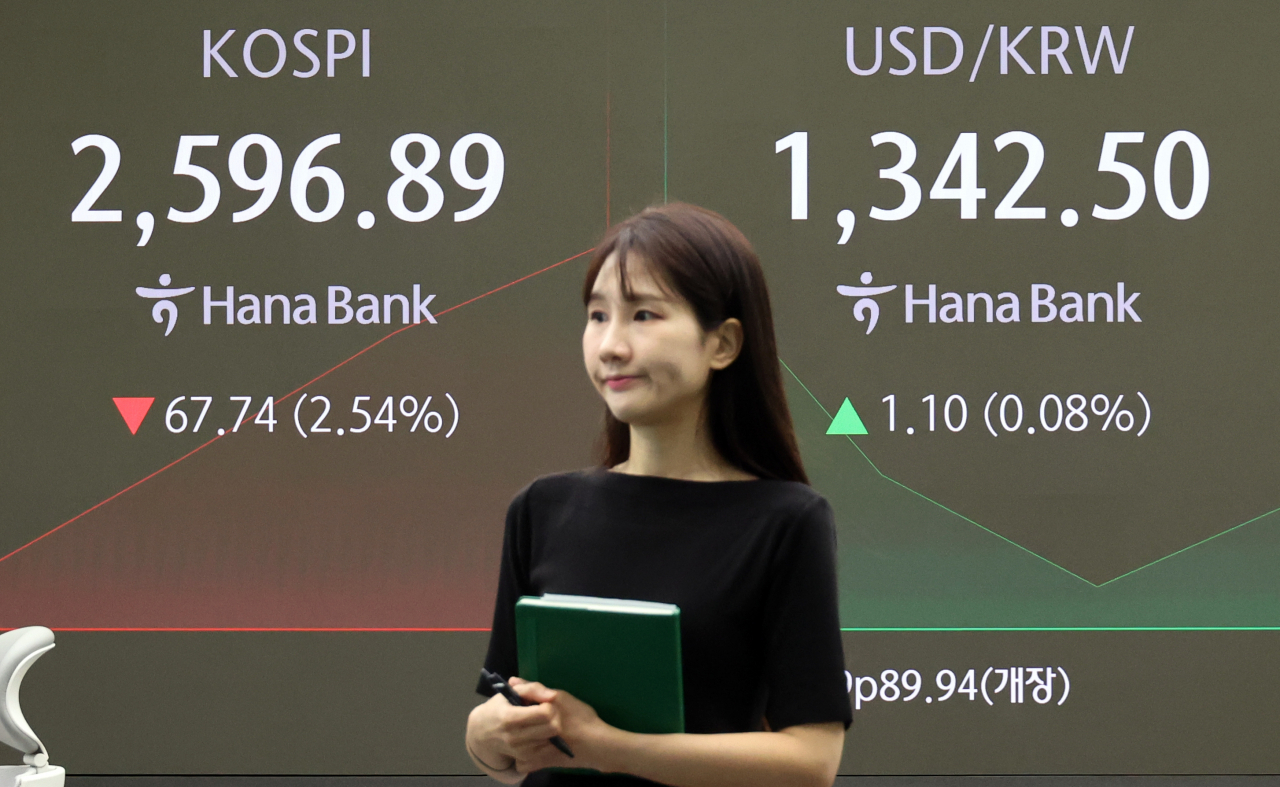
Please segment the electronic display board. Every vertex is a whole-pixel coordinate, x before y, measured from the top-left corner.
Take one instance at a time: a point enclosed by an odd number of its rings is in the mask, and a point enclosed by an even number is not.
[[[1280,10],[1266,3],[921,3],[490,2],[8,4],[0,14],[6,107],[0,175],[3,479],[0,519],[0,626],[50,625],[61,645],[29,678],[29,716],[70,771],[101,773],[470,773],[460,736],[490,619],[506,502],[536,475],[587,466],[603,409],[580,368],[581,275],[604,228],[650,204],[679,199],[721,211],[753,240],[769,278],[789,399],[809,475],[837,512],[842,620],[855,718],[842,773],[1260,773],[1280,771],[1274,748],[1280,620],[1276,290],[1277,58],[1269,40]]]

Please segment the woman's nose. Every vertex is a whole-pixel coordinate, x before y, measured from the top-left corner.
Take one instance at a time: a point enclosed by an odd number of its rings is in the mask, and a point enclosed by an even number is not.
[[[627,339],[625,328],[616,320],[612,320],[605,324],[599,347],[599,356],[602,361],[626,361],[629,357],[629,343]]]

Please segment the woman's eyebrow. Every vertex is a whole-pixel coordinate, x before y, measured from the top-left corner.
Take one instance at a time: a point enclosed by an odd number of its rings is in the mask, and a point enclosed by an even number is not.
[[[660,303],[666,303],[672,300],[666,294],[655,292],[636,292],[636,290],[632,290],[630,298],[625,298],[627,303],[638,303],[642,301],[656,301]],[[588,304],[600,301],[608,301],[603,292],[592,292],[586,301]]]
[[[626,299],[628,303],[649,302],[668,302],[672,300],[671,296],[660,290],[637,290],[633,289],[630,297]]]

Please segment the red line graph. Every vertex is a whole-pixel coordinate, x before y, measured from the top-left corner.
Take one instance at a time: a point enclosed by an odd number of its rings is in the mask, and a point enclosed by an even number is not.
[[[17,548],[0,558],[0,564],[123,495],[201,451],[227,435],[218,435],[55,527]],[[579,258],[592,252],[595,248],[589,248],[574,255],[471,298],[437,313],[437,318]],[[318,381],[398,334],[426,323],[414,323],[400,328],[386,335],[276,400],[277,404],[283,402]],[[102,631],[139,630],[174,631],[187,629],[57,629],[65,631]],[[254,630],[295,630],[291,629],[224,629],[229,631]],[[349,630],[345,629],[297,629],[302,630]],[[403,629],[425,631],[438,629]],[[220,629],[190,629],[195,630],[224,630]],[[484,629],[459,629],[464,630],[488,630]],[[348,629],[353,631],[365,629]]]

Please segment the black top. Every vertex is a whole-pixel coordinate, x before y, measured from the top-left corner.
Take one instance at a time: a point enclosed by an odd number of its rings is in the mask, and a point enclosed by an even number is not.
[[[495,612],[485,667],[506,677],[518,674],[514,606],[520,595],[571,594],[673,603],[680,606],[685,719],[687,733],[761,731],[763,717],[775,731],[797,724],[842,721],[847,728],[851,719],[838,617],[833,515],[827,501],[805,484],[773,480],[698,482],[595,470],[543,477],[520,492],[509,506]],[[623,777],[599,777],[537,772],[523,782],[528,787],[651,782]],[[493,691],[481,682],[476,690],[488,697]]]

